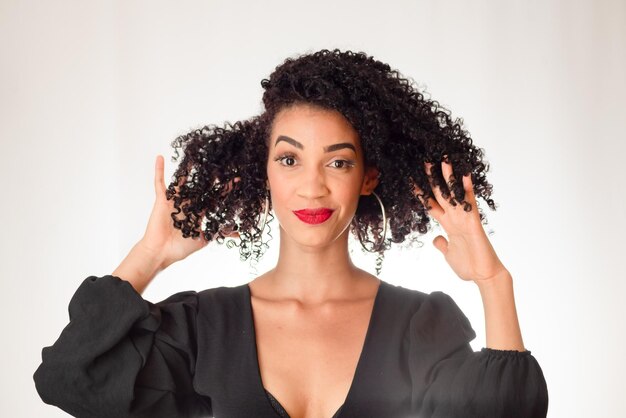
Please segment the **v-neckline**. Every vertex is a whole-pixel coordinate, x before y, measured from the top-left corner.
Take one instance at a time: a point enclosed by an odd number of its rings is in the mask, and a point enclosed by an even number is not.
[[[329,418],[339,418],[344,408],[348,403],[358,378],[359,373],[363,366],[364,358],[367,351],[372,332],[371,332],[378,309],[379,301],[382,289],[385,283],[382,279],[379,279],[379,283],[370,315],[369,321],[365,337],[350,386],[343,403],[335,413]],[[248,283],[245,285],[247,306],[248,310],[247,314],[251,327],[251,337],[253,348],[253,364],[256,369],[256,390],[264,396],[276,416],[281,417],[271,404],[262,381],[258,356],[258,348],[256,340],[256,333],[251,296],[251,290]],[[277,403],[286,411],[278,399],[274,398]]]

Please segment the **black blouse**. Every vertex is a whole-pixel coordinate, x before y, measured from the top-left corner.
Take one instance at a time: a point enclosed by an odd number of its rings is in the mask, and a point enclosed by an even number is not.
[[[58,407],[76,417],[131,417],[172,418],[180,417],[265,418],[289,417],[278,401],[264,389],[260,375],[249,286],[243,285],[177,293],[156,304],[143,299],[128,282],[110,274],[102,277],[89,276],[82,282],[69,303],[69,321],[54,344],[42,349],[42,361],[33,376],[37,391],[44,402]],[[476,335],[467,318],[449,295],[439,291],[428,294],[381,281],[375,300],[365,340],[352,383],[344,403],[332,418],[397,417],[443,418],[456,417],[546,417],[548,404],[547,386],[540,366],[529,350],[522,352],[484,348],[474,353],[469,343]]]

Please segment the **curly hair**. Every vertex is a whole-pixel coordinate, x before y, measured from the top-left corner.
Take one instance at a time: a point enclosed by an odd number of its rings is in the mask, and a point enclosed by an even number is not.
[[[482,197],[492,210],[496,209],[485,174],[490,167],[483,160],[483,151],[474,145],[460,118],[452,120],[449,112],[436,101],[428,99],[410,81],[388,65],[360,52],[322,49],[316,52],[287,59],[275,68],[268,79],[262,79],[264,112],[249,119],[219,126],[211,124],[177,137],[171,144],[176,150],[175,162],[181,148],[184,155],[166,192],[168,200],[173,199],[177,211],[172,213],[175,227],[181,230],[184,237],[196,237],[203,232],[205,240],[223,243],[226,234],[237,230],[241,244],[231,241],[227,247],[239,246],[241,260],[246,260],[252,255],[257,262],[263,253],[262,230],[257,226],[270,192],[265,187],[267,176],[266,168],[272,124],[277,113],[292,106],[304,104],[340,112],[356,130],[360,139],[366,166],[374,166],[380,171],[379,182],[375,191],[384,204],[391,236],[382,241],[383,219],[379,203],[370,196],[361,196],[349,230],[363,245],[378,242],[377,275],[382,267],[382,258],[391,243],[415,242],[416,233],[423,234],[429,231],[430,219],[427,210],[413,190],[416,184],[424,193],[419,196],[426,199],[435,197],[423,163],[436,163],[432,168],[432,182],[451,205],[462,204],[465,211],[471,211],[471,205],[466,200],[461,177],[470,173],[476,198]],[[453,175],[450,184],[443,178],[441,161],[452,163]],[[479,208],[480,219],[484,224],[485,216]],[[184,218],[176,218],[182,211]]]

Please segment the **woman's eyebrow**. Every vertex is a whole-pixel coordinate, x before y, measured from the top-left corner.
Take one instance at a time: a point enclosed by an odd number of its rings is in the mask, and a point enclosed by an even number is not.
[[[334,151],[345,148],[348,148],[353,150],[356,155],[356,150],[353,144],[349,143],[337,143],[323,148],[326,153]],[[303,144],[294,139],[284,135],[280,135],[275,142],[275,147],[280,141],[284,141],[300,149],[304,149]]]

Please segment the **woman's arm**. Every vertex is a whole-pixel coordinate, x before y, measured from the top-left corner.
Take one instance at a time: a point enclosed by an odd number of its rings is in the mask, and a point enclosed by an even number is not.
[[[197,393],[192,385],[197,355],[197,328],[198,294],[194,291],[179,292],[156,304],[144,300],[126,280],[111,275],[101,276],[90,276],[83,281],[71,299],[68,309],[70,320],[53,345],[42,348],[42,361],[33,375],[37,392],[45,403],[56,406],[73,416],[96,418],[139,418],[212,417],[210,398]]]
[[[466,212],[459,203],[453,206],[444,198],[439,187],[432,187],[434,198],[427,196],[417,185],[414,190],[426,208],[430,207],[429,212],[444,228],[448,235],[448,240],[439,234],[433,241],[434,246],[441,251],[450,266],[460,278],[466,281],[474,281],[478,287],[482,298],[485,313],[487,348],[505,350],[526,351],[523,343],[515,306],[512,277],[498,257],[485,232],[481,223],[470,174],[464,174],[461,179],[465,193],[464,199],[472,206],[471,211]],[[450,164],[444,161],[441,164],[443,177],[449,185],[453,183],[453,170]],[[432,163],[425,163],[427,175],[432,178]]]
[[[155,254],[151,252],[142,245],[141,241],[139,241],[115,270],[112,275],[120,278],[129,282],[136,291],[141,294],[156,275],[163,270],[162,262]]]
[[[496,275],[489,279],[480,280],[475,282],[479,289],[482,298],[485,316],[486,338],[486,347],[492,349],[525,351],[518,319],[516,311],[512,277],[508,270],[503,269]]]

